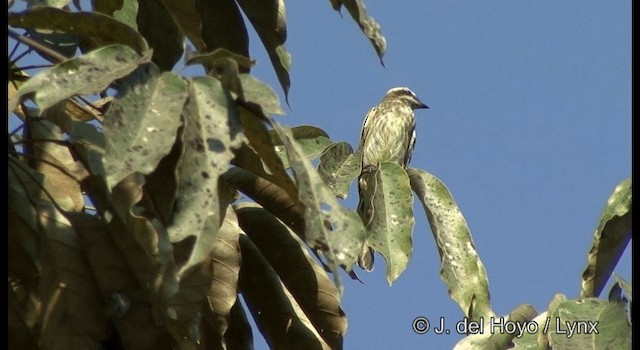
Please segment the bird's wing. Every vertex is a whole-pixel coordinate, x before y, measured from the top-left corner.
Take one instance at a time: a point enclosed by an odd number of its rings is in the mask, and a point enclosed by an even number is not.
[[[405,169],[408,165],[411,159],[412,153],[414,149],[416,140],[416,136],[415,125],[412,129],[411,127],[409,142],[407,146],[407,150],[405,154],[404,165]]]
[[[372,108],[371,108],[366,115],[364,120],[363,123],[361,133],[360,146],[363,147],[364,145],[364,141],[370,131],[370,128],[367,128],[368,123],[371,121],[372,117],[376,112],[377,110],[377,106]]]

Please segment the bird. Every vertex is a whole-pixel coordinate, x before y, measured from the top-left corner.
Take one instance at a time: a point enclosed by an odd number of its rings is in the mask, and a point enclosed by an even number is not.
[[[360,141],[361,163],[361,170],[358,180],[358,187],[360,199],[357,210],[366,227],[372,222],[374,209],[372,202],[375,186],[375,175],[381,162],[391,162],[406,168],[410,161],[416,140],[416,123],[414,109],[428,109],[429,107],[420,100],[413,91],[406,87],[396,87],[387,91],[380,103],[369,110],[363,122]],[[364,244],[362,252],[358,260],[359,267],[370,272],[373,268],[373,249]]]

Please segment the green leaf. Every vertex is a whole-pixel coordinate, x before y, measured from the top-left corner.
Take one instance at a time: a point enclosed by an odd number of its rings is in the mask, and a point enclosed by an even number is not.
[[[47,120],[37,119],[29,123],[30,137],[33,142],[32,147],[32,154],[34,157],[34,169],[45,176],[43,184],[48,194],[41,193],[41,198],[52,200],[64,210],[69,211],[82,211],[84,207],[84,201],[79,181],[74,172],[79,166],[73,156],[68,146],[54,141],[63,141],[63,133],[61,128]],[[50,194],[53,198],[49,199]],[[54,111],[53,108],[48,111]]]
[[[98,129],[95,125],[82,122],[75,122],[69,132],[70,139],[79,156],[88,167],[88,169],[92,175],[101,175],[105,174],[102,158],[105,152],[106,144],[104,133]]]
[[[541,329],[539,325],[540,320],[533,319],[537,313],[533,306],[525,304],[517,307],[506,316],[488,319],[482,319],[478,320],[482,326],[482,331],[477,333],[470,334],[457,343],[453,350],[475,350],[479,349],[488,350],[512,349],[511,345],[513,341],[517,343],[516,349],[522,350],[527,349],[533,350],[546,349],[546,347],[538,347],[538,343],[536,340],[536,333],[532,333],[534,327]],[[475,323],[468,323],[471,325]]]
[[[340,9],[340,3],[345,6],[354,20],[359,26],[363,33],[369,38],[375,49],[382,64],[383,64],[382,58],[386,50],[386,40],[381,33],[379,24],[372,17],[368,15],[363,0],[331,0],[333,8],[338,12]]]
[[[174,247],[171,243],[167,229],[153,214],[152,208],[147,198],[143,196],[144,191],[145,179],[141,174],[134,173],[121,181],[113,188],[111,202],[117,216],[113,215],[110,210],[106,215],[114,240],[127,259],[140,284],[145,287],[145,291],[150,294],[151,298],[158,300],[165,300],[176,294],[179,290],[179,281],[174,253]]]
[[[81,248],[89,263],[94,278],[107,305],[104,312],[111,317],[110,321],[114,324],[124,348],[139,349],[147,348],[151,344],[159,344],[161,337],[166,338],[166,332],[155,324],[151,314],[150,306],[146,299],[133,297],[142,291],[140,286],[127,262],[127,257],[118,248],[109,231],[109,227],[103,219],[83,213],[68,213],[67,216],[77,234]],[[144,257],[144,253],[139,255]]]
[[[291,294],[280,280],[278,275],[273,269],[260,251],[246,235],[242,234],[239,240],[243,259],[240,280],[240,284],[244,299],[253,316],[258,328],[263,335],[267,343],[273,349],[330,349],[319,334]]]
[[[631,326],[627,320],[624,304],[607,302],[596,298],[588,298],[576,300],[569,300],[559,304],[551,316],[549,331],[549,343],[553,348],[564,349],[570,348],[591,349],[631,349]]]
[[[290,81],[289,72],[291,64],[291,56],[287,51],[284,45],[287,36],[285,6],[283,0],[236,0],[252,24],[266,49],[284,92],[286,98],[288,101],[288,93],[290,86]]]
[[[297,202],[298,200],[298,191],[296,186],[290,176],[286,172],[283,163],[276,153],[266,126],[263,121],[248,110],[244,108],[240,108],[240,117],[249,145],[245,145],[236,155],[233,163],[269,181],[285,190],[290,198]]]
[[[291,131],[282,127],[276,122],[272,120],[272,126],[282,141],[296,178],[299,190],[299,198],[306,208],[305,213],[306,241],[312,248],[322,250],[328,259],[328,265],[332,270],[336,284],[341,291],[342,287],[339,278],[337,267],[342,266],[350,272],[362,249],[365,231],[362,222],[355,212],[345,209],[338,203],[330,189],[326,186],[312,164],[296,141]]]
[[[249,41],[247,31],[241,14],[235,1],[221,0],[195,0],[195,7],[197,11],[197,18],[201,18],[201,37],[206,47],[202,48],[195,47],[201,52],[212,52],[220,48],[224,48],[230,51],[249,58]],[[193,21],[194,17],[186,20]]]
[[[239,76],[244,96],[244,101],[256,105],[256,106],[264,116],[279,115],[283,115],[285,114],[281,107],[279,99],[276,93],[268,85],[249,74],[240,74]]]
[[[31,29],[40,29],[74,34],[86,41],[90,47],[96,48],[113,44],[120,44],[128,46],[133,49],[141,55],[147,55],[148,45],[139,33],[133,28],[110,16],[96,12],[70,12],[50,7],[36,7],[19,13],[9,13],[8,19],[9,25],[20,28]]]
[[[211,253],[212,275],[212,279],[209,292],[206,297],[207,301],[205,317],[218,334],[218,339],[223,340],[232,320],[231,314],[233,307],[237,304],[238,282],[242,258],[240,253],[239,236],[242,231],[239,225],[235,211],[230,208],[228,208]]]
[[[113,12],[113,17],[118,20],[134,29],[138,30],[136,19],[138,16],[138,10],[139,6],[138,1],[134,0],[123,0],[123,4],[121,8]]]
[[[119,83],[120,89],[104,119],[103,125],[107,146],[103,160],[107,184],[112,189],[120,180],[132,173],[139,172],[146,175],[153,171],[164,156],[168,154],[176,139],[177,130],[181,125],[180,115],[188,95],[187,83],[181,77],[169,72],[161,73],[158,67],[151,63],[140,66],[134,73],[128,76]]]
[[[320,162],[318,166],[318,171],[321,177],[338,198],[346,199],[348,195],[350,185],[353,180],[358,177],[361,169],[361,160],[359,151],[353,154],[353,148],[347,142],[338,142],[328,147],[320,157]]]
[[[320,334],[327,343],[334,349],[342,348],[344,336],[346,332],[347,322],[344,312],[340,306],[340,296],[336,287],[327,276],[326,272],[322,266],[312,258],[301,240],[285,225],[274,216],[266,210],[254,204],[236,205],[241,226],[269,262],[284,284],[294,297],[316,329],[321,330]]]
[[[308,159],[315,159],[327,149],[332,143],[327,133],[323,130],[314,126],[303,125],[290,128],[293,137],[303,153]],[[276,152],[281,159],[285,168],[289,168],[290,166],[286,148],[282,147],[283,142],[280,136],[276,133],[272,131],[271,135]]]
[[[595,297],[600,294],[631,238],[631,204],[632,200],[631,183],[631,178],[627,178],[616,187],[608,200],[601,216],[599,225],[595,230],[592,247],[588,255],[588,264],[582,276],[582,284],[581,297]]]
[[[237,63],[239,67],[242,67],[248,70],[255,65],[255,60],[250,59],[250,58],[233,52],[224,48],[218,48],[211,52],[205,53],[199,53],[191,51],[187,51],[185,58],[186,62],[185,64],[188,65],[200,64],[206,66],[214,66],[218,62],[228,58],[232,59]]]
[[[41,43],[66,57],[74,57],[78,46],[78,41],[76,35],[64,32],[60,32],[45,30],[41,30],[36,28],[27,30],[27,33],[29,37]],[[38,54],[50,62],[55,63],[59,62],[56,58],[48,56],[46,53],[38,52]]]
[[[43,201],[38,201],[34,207],[41,229],[40,245],[42,260],[42,278],[38,290],[43,301],[42,308],[43,312],[42,319],[46,320],[46,325],[38,335],[40,340],[49,344],[56,344],[63,348],[99,348],[99,341],[106,339],[111,330],[110,322],[104,313],[104,302],[92,274],[86,257],[80,248],[77,235],[68,219],[50,203]]]
[[[363,177],[361,183],[359,211],[367,229],[366,245],[381,253],[387,262],[387,279],[390,286],[406,268],[410,260],[412,249],[412,241],[411,236],[415,222],[412,207],[413,199],[408,177],[404,169],[397,164],[384,162],[372,176]]]
[[[226,183],[240,191],[258,203],[285,223],[289,227],[300,237],[306,240],[306,233],[304,217],[305,208],[300,202],[298,198],[292,199],[286,191],[272,182],[242,168],[238,167],[232,167],[222,176]]]
[[[195,249],[204,249],[201,253],[191,255],[188,261],[180,268],[182,273],[206,258],[206,248],[210,249],[222,219],[222,215],[218,195],[218,177],[226,172],[233,157],[233,151],[242,145],[243,135],[236,105],[228,91],[223,89],[219,81],[210,77],[199,77],[193,79],[189,98],[184,110],[185,124],[183,139],[185,150],[178,168],[178,191],[171,224],[168,228],[172,242],[179,242],[191,236],[196,237]]]
[[[34,101],[39,107],[41,112],[54,104],[77,94],[94,94],[104,90],[115,80],[124,77],[136,69],[138,65],[148,61],[148,58],[142,57],[129,47],[120,45],[110,45],[62,63],[42,72],[28,80],[18,91],[13,100],[9,101],[10,110],[13,110],[25,95],[34,93]]]
[[[477,320],[481,317],[488,318],[494,316],[490,304],[487,274],[477,252],[465,220],[450,192],[442,182],[434,176],[422,170],[410,168],[406,170],[410,177],[411,187],[422,203],[438,248],[441,261],[441,277],[447,286],[452,299],[458,303],[465,315],[473,320]]]
[[[627,309],[631,305],[616,302],[607,304],[603,309],[598,316],[599,322],[598,328],[599,335],[593,335],[594,339],[594,349],[631,349],[631,343],[632,334],[631,323],[628,316]]]
[[[173,19],[182,34],[184,34],[199,51],[206,51],[206,46],[202,38],[202,27],[201,18],[198,10],[196,7],[196,0],[161,0],[162,5],[165,7],[168,13]]]
[[[153,51],[152,61],[158,65],[164,71],[170,71],[179,60],[183,54],[183,36],[170,14],[160,1],[154,0],[140,0],[137,19],[137,24],[140,32],[148,42]]]

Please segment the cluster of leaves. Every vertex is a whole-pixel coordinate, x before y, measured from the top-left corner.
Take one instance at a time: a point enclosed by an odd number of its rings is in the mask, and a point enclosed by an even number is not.
[[[277,97],[270,87],[251,76],[247,31],[241,12],[248,18],[265,46],[285,94],[289,88],[290,56],[284,46],[286,38],[285,10],[283,1],[224,0],[220,1],[123,1],[91,1],[91,11],[82,11],[80,2],[54,1],[9,14],[9,26],[24,29],[23,34],[9,29],[10,36],[54,65],[31,78],[20,61],[24,54],[9,58],[9,108],[19,119],[19,126],[9,134],[9,237],[10,247],[9,285],[11,348],[97,348],[100,344],[134,349],[155,348],[252,348],[251,329],[237,295],[241,294],[261,332],[273,348],[341,348],[347,319],[340,307],[340,287],[327,278],[327,267],[337,279],[338,265],[350,270],[363,243],[364,227],[355,213],[341,206],[310,161],[303,140],[321,137],[333,145],[324,132],[314,127],[284,128],[270,117],[283,113]],[[359,0],[332,3],[338,11],[343,4],[375,44],[381,58],[385,42]],[[188,78],[170,72],[184,54],[188,65],[201,64],[208,75]],[[237,189],[255,201],[254,205],[238,202]],[[308,254],[306,245],[324,257],[324,266]],[[183,51],[186,39],[196,50]]]
[[[271,117],[283,113],[273,89],[251,75],[248,36],[242,13],[249,19],[266,49],[285,95],[289,89],[290,56],[285,48],[286,34],[285,8],[282,0],[91,1],[92,11],[82,11],[78,2],[52,1],[9,14],[9,26],[25,30],[20,34],[10,27],[9,35],[55,65],[29,77],[18,56],[9,58],[9,107],[20,123],[9,135],[9,327],[11,348],[112,348],[249,349],[254,341],[245,311],[249,311],[271,348],[341,349],[347,323],[339,302],[342,291],[339,268],[350,273],[365,243],[386,258],[388,283],[395,281],[410,262],[414,219],[412,207],[412,190],[423,205],[442,261],[441,277],[466,317],[476,320],[491,317],[487,276],[461,212],[445,185],[429,172],[383,163],[376,175],[379,190],[373,200],[374,220],[365,228],[357,213],[340,205],[360,171],[359,153],[348,143],[332,141],[324,131],[314,126],[284,127]],[[331,0],[334,9],[346,8],[371,42],[381,59],[387,46],[377,23],[367,15],[361,0]],[[593,292],[606,282],[618,257],[601,258],[611,245],[604,230],[590,256],[591,270],[584,277]],[[186,65],[203,65],[207,76],[186,77],[170,72],[184,55]],[[530,320],[536,315],[523,311],[522,321]],[[186,40],[196,49],[184,51]],[[627,213],[618,209],[612,220]],[[619,249],[628,243],[621,239],[615,247]],[[238,191],[248,198],[239,201]],[[317,168],[310,161],[319,157]],[[242,294],[246,308],[238,300]]]

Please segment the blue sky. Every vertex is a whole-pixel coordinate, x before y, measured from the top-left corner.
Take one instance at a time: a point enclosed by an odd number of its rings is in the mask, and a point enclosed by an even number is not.
[[[290,109],[281,121],[288,125],[312,124],[324,128],[335,141],[347,141],[356,148],[363,116],[393,86],[409,86],[431,109],[417,111],[418,142],[410,165],[433,173],[448,186],[466,218],[479,253],[488,273],[493,311],[505,315],[522,302],[532,304],[541,313],[556,292],[577,298],[587,253],[604,204],[616,185],[631,174],[631,1],[468,1],[367,0],[368,12],[379,22],[389,45],[382,68],[370,44],[345,11],[342,19],[327,1],[286,1],[289,33],[287,46],[293,57]],[[447,349],[459,341],[462,335],[414,334],[410,323],[418,316],[457,322],[463,315],[440,280],[437,250],[420,204],[415,200],[414,252],[410,265],[391,288],[385,280],[383,260],[379,255],[374,273],[359,273],[366,285],[347,280],[343,304],[349,320],[345,349]],[[281,91],[266,55],[254,36],[251,54],[258,62],[252,73]],[[631,280],[631,253],[629,247],[615,271],[626,279]],[[354,194],[343,203],[355,209]],[[256,349],[267,348],[261,338]]]
[[[311,124],[325,129],[334,141],[346,141],[357,147],[363,117],[391,86],[409,86],[431,109],[417,111],[418,138],[411,166],[431,172],[448,186],[466,219],[489,278],[493,309],[498,315],[506,314],[521,303],[530,303],[541,313],[556,292],[577,298],[593,233],[605,202],[616,185],[631,174],[631,1],[481,1],[367,0],[368,12],[381,24],[388,46],[383,69],[371,45],[344,9],[343,18],[331,8],[329,1],[314,1],[286,1],[289,37],[286,45],[293,57],[288,114],[278,119],[288,126]],[[460,320],[463,313],[449,296],[439,276],[439,256],[420,203],[415,201],[414,253],[410,265],[391,288],[384,277],[384,260],[378,256],[374,273],[358,273],[367,285],[345,279],[344,307],[349,323],[345,349],[448,349],[463,338],[459,335],[415,334],[410,327],[415,317],[444,318],[449,324]],[[252,73],[272,86],[285,101],[263,47],[252,33],[252,57],[258,62]],[[616,270],[624,279],[631,280],[631,253],[628,247]],[[266,349],[266,343],[255,330],[256,349]],[[344,204],[355,210],[357,199],[354,191]]]

